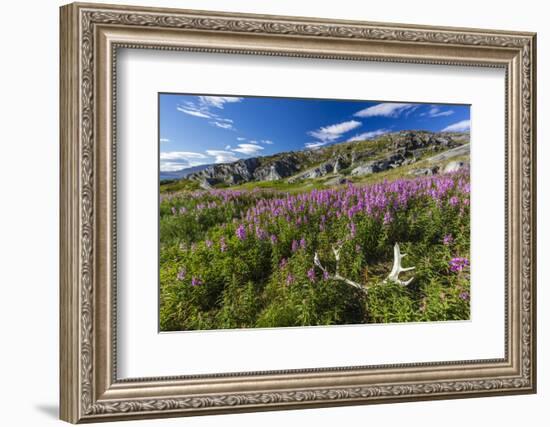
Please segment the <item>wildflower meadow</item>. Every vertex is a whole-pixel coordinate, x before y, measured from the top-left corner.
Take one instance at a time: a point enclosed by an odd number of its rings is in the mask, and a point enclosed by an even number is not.
[[[358,185],[351,184],[329,189],[315,189],[294,193],[265,189],[184,191],[162,194],[160,205],[160,326],[163,331],[405,322],[467,320],[470,312],[470,186],[468,169],[452,173]],[[399,251],[400,280],[391,280],[389,275],[395,265],[396,243]]]

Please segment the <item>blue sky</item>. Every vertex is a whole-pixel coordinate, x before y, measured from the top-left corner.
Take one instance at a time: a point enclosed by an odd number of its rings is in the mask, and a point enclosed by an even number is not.
[[[470,107],[466,105],[428,104],[292,98],[159,94],[159,113],[160,163],[161,171],[173,171],[197,165],[229,162],[249,157],[262,156],[288,151],[315,149],[331,144],[349,141],[370,139],[388,132],[403,130],[458,131],[470,131]]]

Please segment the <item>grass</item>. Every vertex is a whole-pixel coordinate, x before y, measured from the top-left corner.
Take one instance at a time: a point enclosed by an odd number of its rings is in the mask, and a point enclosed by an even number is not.
[[[464,172],[447,176],[400,179],[395,170],[383,175],[377,173],[375,178],[389,181],[383,184],[363,183],[327,189],[323,183],[328,177],[311,182],[290,184],[282,180],[266,183],[250,183],[226,190],[200,191],[181,190],[163,195],[160,212],[160,266],[161,330],[187,330],[427,321],[460,320],[469,318],[469,268],[467,264],[455,271],[452,262],[468,262],[470,246],[469,223],[469,174]],[[403,266],[416,266],[415,272],[402,275],[402,279],[414,277],[412,284],[406,287],[386,281],[393,259],[393,246],[397,241],[408,255]],[[363,293],[341,281],[323,275],[323,271],[313,263],[315,252],[328,272],[334,272],[337,264],[332,249],[340,246],[339,273],[365,287],[369,292]],[[368,199],[372,209],[360,204]]]

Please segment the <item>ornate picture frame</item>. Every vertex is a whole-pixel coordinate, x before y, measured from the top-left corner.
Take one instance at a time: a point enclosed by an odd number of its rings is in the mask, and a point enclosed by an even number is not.
[[[61,137],[60,302],[60,418],[71,423],[301,408],[529,393],[536,392],[536,115],[536,35],[531,33],[360,22],[77,3],[61,7],[60,133]],[[500,359],[294,370],[196,376],[123,379],[117,378],[116,209],[116,64],[118,48],[185,51],[425,64],[461,65],[504,68],[506,75],[505,101],[506,105],[505,224],[505,357]]]

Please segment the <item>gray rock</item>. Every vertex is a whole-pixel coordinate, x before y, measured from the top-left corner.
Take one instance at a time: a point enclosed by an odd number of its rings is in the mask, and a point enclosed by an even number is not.
[[[342,185],[347,183],[350,182],[350,181],[341,176],[337,176],[327,180],[324,184],[326,186]]]
[[[358,166],[351,171],[350,175],[355,176],[361,176],[368,175],[374,173],[374,168],[373,163],[369,163]]]
[[[213,187],[209,181],[208,179],[203,179],[199,184],[200,188],[204,189],[205,190],[209,190],[213,188]]]
[[[427,168],[422,168],[416,169],[409,171],[409,174],[416,176],[428,176],[435,175],[440,172],[438,171],[441,169],[437,166],[433,166],[435,167]]]
[[[467,164],[467,163],[463,161],[451,161],[444,167],[443,172],[446,173],[454,172],[458,171],[468,165]]]
[[[313,179],[327,175],[331,173],[335,170],[333,162],[327,162],[315,167],[307,170],[300,174],[293,177],[288,180],[290,183],[308,179]]]
[[[469,155],[470,151],[470,145],[469,143],[443,152],[432,157],[428,159],[429,162],[434,163],[444,161],[456,157],[467,155]]]
[[[267,164],[256,169],[253,174],[253,179],[260,181],[272,181],[281,179],[292,175],[299,170],[299,162],[295,157],[287,156],[276,161],[271,164]]]
[[[336,159],[335,163],[334,161],[333,169],[334,173],[338,173],[349,166],[349,162],[343,157],[342,156],[338,156]]]

